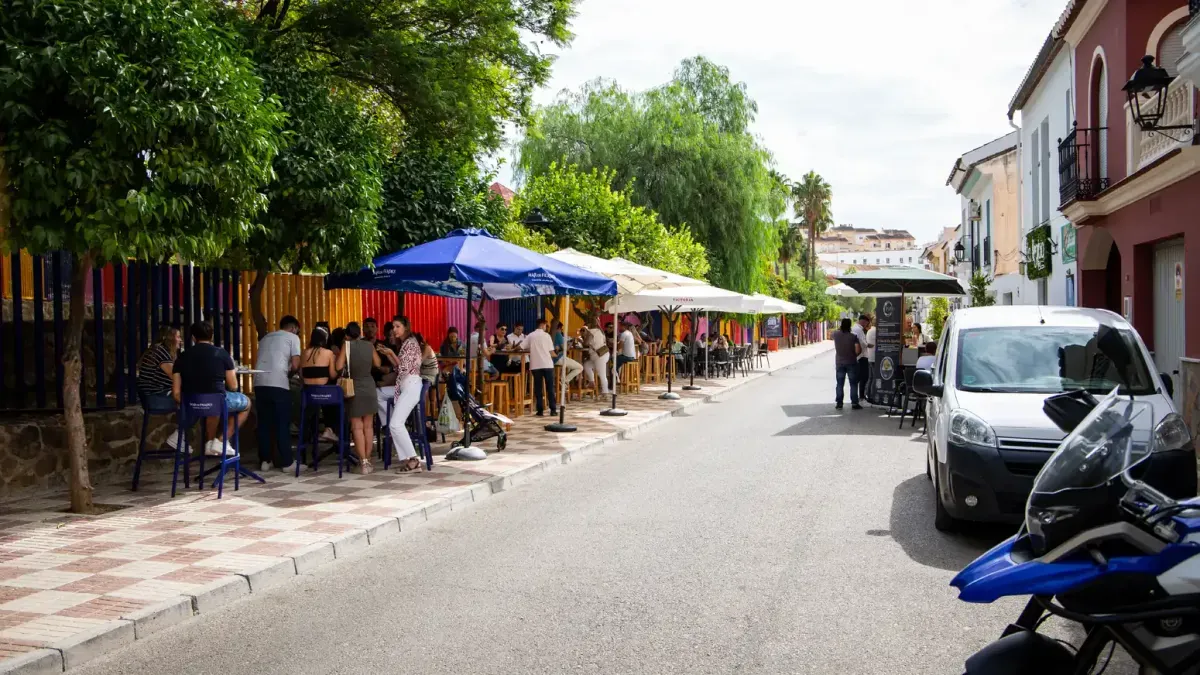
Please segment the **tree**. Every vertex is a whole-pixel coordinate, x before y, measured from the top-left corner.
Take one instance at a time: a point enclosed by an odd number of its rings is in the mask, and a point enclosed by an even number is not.
[[[930,310],[927,318],[927,322],[930,328],[931,340],[935,342],[939,340],[946,321],[949,314],[949,304],[947,298],[936,297],[931,299],[930,304]]]
[[[10,0],[0,6],[3,45],[0,49],[0,146],[8,173],[7,198],[12,206],[7,243],[41,254],[59,250],[75,253],[64,352],[64,412],[71,477],[71,508],[80,514],[92,511],[87,442],[81,406],[81,348],[86,282],[94,266],[131,257],[159,258],[167,251],[189,260],[210,260],[242,239],[266,201],[258,189],[269,181],[282,117],[276,102],[264,97],[251,63],[239,52],[237,36],[212,21],[213,4],[202,0]]]
[[[518,170],[528,179],[548,173],[552,164],[577,166],[583,171],[610,171],[612,188],[628,191],[632,203],[654,211],[668,228],[686,227],[708,253],[711,282],[746,293],[760,287],[764,260],[774,260],[776,228],[767,217],[772,179],[769,169],[770,156],[748,129],[757,109],[744,84],[732,82],[728,70],[698,56],[683,62],[669,83],[642,93],[628,93],[612,82],[594,81],[575,93],[564,93],[555,103],[537,111],[519,147]]]
[[[971,306],[978,307],[991,306],[995,304],[995,299],[989,290],[989,280],[985,275],[980,272],[976,271],[970,280],[968,292],[970,299]]]
[[[509,224],[509,211],[503,199],[488,188],[488,177],[480,175],[477,165],[471,157],[458,154],[437,143],[408,142],[385,166],[383,201],[379,223],[384,251],[397,251],[444,236],[453,229],[475,227],[489,230],[498,235]]]
[[[603,258],[619,257],[663,270],[700,278],[708,272],[709,266],[704,248],[684,228],[670,229],[660,223],[654,211],[634,205],[628,192],[612,189],[613,171],[593,169],[585,172],[574,166],[561,166],[553,162],[547,172],[532,178],[514,200],[513,211],[517,220],[523,220],[536,207],[551,224],[543,233],[549,242],[560,248],[571,248]]]
[[[266,37],[258,25],[240,22],[256,51],[257,69],[268,92],[281,102],[288,119],[279,139],[282,146],[273,163],[273,178],[266,188],[268,203],[247,243],[232,258],[241,259],[257,273],[248,293],[251,313],[260,340],[269,330],[262,308],[262,293],[269,271],[299,272],[302,268],[325,271],[351,271],[369,263],[378,247],[377,211],[381,204],[382,170],[389,148],[385,126],[368,105],[370,95],[333,77],[321,61],[312,59],[291,39]]]
[[[323,0],[319,2],[293,2],[289,0],[252,0],[244,7],[255,20],[277,36],[293,40],[314,58],[321,59],[330,69],[333,77],[377,93],[398,112],[406,139],[451,142],[470,155],[480,148],[497,148],[502,139],[504,121],[525,119],[533,90],[547,82],[553,58],[539,47],[546,40],[558,47],[566,47],[572,36],[567,28],[578,0]]]
[[[802,180],[794,185],[792,194],[796,216],[802,220],[808,232],[808,274],[810,278],[814,275],[815,253],[815,240],[832,222],[831,210],[832,192],[827,182],[814,171],[809,171]]]

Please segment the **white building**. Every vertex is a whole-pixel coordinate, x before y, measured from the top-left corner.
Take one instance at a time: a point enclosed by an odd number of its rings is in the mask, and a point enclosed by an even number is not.
[[[1059,143],[1070,135],[1075,120],[1071,50],[1065,41],[1052,35],[1047,38],[1010,104],[1008,114],[1010,121],[1019,115],[1020,141],[1018,151],[1020,170],[1020,235],[1023,272],[1018,275],[1013,297],[1014,304],[1041,304],[1073,306],[1077,305],[1075,228],[1058,208],[1060,201]],[[1040,248],[1044,247],[1050,275],[1032,280],[1028,277],[1045,273],[1041,266],[1032,263]],[[1049,239],[1049,245],[1042,247],[1036,243],[1042,239]]]
[[[890,266],[906,266],[923,268],[928,269],[927,261],[922,260],[923,249],[915,247],[903,249],[886,249],[866,251],[849,251],[818,253],[818,259],[824,263],[836,263],[842,265],[879,267]]]
[[[962,216],[960,238],[965,250],[964,262],[955,265],[955,275],[966,279],[965,288],[977,271],[989,279],[989,290],[998,304],[1013,304],[1020,284],[1019,273],[1020,249],[1017,146],[1019,141],[1018,133],[1014,131],[963,154],[955,163],[946,183],[959,195]]]

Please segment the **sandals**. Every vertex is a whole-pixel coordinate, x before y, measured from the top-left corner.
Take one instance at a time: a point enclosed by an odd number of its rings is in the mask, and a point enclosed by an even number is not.
[[[360,467],[361,475],[368,475],[374,471],[373,465],[371,464],[370,460],[366,459],[360,459]]]
[[[403,462],[395,471],[395,473],[404,473],[418,471],[421,469],[421,460],[417,457],[411,457]]]

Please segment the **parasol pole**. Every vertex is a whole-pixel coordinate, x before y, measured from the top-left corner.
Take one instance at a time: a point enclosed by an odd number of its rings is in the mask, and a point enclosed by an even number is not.
[[[463,447],[471,447],[471,427],[469,419],[468,406],[464,400],[461,406],[463,417],[463,426],[464,430]],[[474,324],[471,320],[473,315],[471,309],[474,288],[472,284],[467,284],[466,313],[466,326],[468,330],[474,331]],[[466,394],[470,396],[472,373],[471,369],[470,336],[468,333],[467,348],[467,357],[466,361],[468,382]],[[477,358],[482,352],[482,335],[480,335],[476,353]],[[476,365],[477,370],[481,369],[481,362]]]
[[[601,411],[599,415],[606,416],[624,416],[628,414],[627,411],[617,408],[618,386],[617,353],[618,347],[618,312],[614,301],[613,322],[613,350],[610,356],[611,369],[612,373],[612,392],[611,390],[612,403],[610,409]]]
[[[690,383],[681,388],[686,391],[696,391],[702,388],[695,385],[695,360],[696,342],[698,323],[698,310],[694,308],[692,312],[691,330],[692,336],[691,352],[689,361],[690,365]],[[671,358],[675,358],[672,353]]]
[[[543,428],[547,431],[558,433],[569,433],[577,431],[577,426],[565,423],[565,409],[567,405],[567,398],[566,394],[568,385],[566,374],[567,366],[565,361],[569,356],[570,337],[569,326],[569,319],[573,309],[570,296],[567,296],[564,302],[563,333],[564,338],[563,351],[559,358],[562,360],[559,397],[560,398],[558,422],[549,424]]]
[[[677,311],[680,309],[680,306],[664,307],[659,306],[659,310],[667,314],[668,318],[669,335],[668,340],[668,353],[673,359],[673,352],[672,348],[675,341],[674,332]],[[672,363],[668,362],[667,367],[668,391],[659,396],[659,400],[680,400],[680,395],[672,391]]]

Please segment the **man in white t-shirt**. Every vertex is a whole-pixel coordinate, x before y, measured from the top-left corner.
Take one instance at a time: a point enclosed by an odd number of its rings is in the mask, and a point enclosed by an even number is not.
[[[593,326],[580,328],[580,336],[585,342],[587,359],[584,365],[585,376],[590,382],[593,378],[598,378],[601,393],[607,395],[610,391],[606,370],[610,357],[603,332],[598,327],[598,322],[593,320]]]
[[[869,346],[867,336],[867,331],[873,324],[872,315],[863,312],[852,328],[852,332],[859,340],[861,349],[857,364],[857,383],[861,400],[866,400],[867,386],[870,379],[870,367],[868,354]]]
[[[276,460],[275,464],[285,472],[294,471],[290,430],[292,411],[289,375],[299,369],[301,346],[299,338],[300,325],[297,319],[289,315],[280,319],[279,330],[268,333],[259,342],[255,369],[263,372],[254,375],[258,447],[262,472],[272,468],[272,457]],[[272,440],[277,447],[272,454]]]
[[[529,352],[530,371],[533,378],[533,396],[535,403],[537,416],[544,416],[543,390],[549,403],[551,415],[557,415],[557,403],[555,399],[554,370],[555,349],[553,339],[546,330],[547,322],[543,319],[539,319],[535,331],[523,337],[523,343]]]
[[[510,349],[527,349],[526,341],[528,337],[525,333],[523,323],[517,321],[514,325],[514,333],[509,333],[506,337],[506,341]]]
[[[868,381],[868,385],[860,399],[866,400],[866,392],[872,391],[876,346],[877,328],[873,323],[866,333],[865,339],[868,368],[866,375]]]
[[[622,324],[622,330],[618,337],[619,352],[617,356],[616,366],[618,377],[625,363],[636,362],[638,357],[637,345],[641,340],[640,336],[636,336],[631,329],[631,322],[625,321]]]

